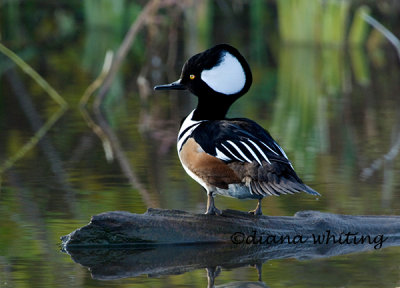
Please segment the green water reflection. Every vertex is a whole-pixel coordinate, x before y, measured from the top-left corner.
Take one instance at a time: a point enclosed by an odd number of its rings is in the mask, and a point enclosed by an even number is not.
[[[249,60],[254,76],[254,83],[249,93],[233,106],[230,115],[254,119],[268,129],[284,148],[302,179],[322,194],[320,200],[303,194],[264,200],[264,212],[270,215],[293,215],[296,211],[309,209],[344,214],[400,214],[400,163],[398,153],[400,146],[400,112],[399,108],[400,70],[396,55],[390,47],[375,50],[335,48],[279,44],[276,5],[273,1],[231,1],[210,1],[186,2],[162,8],[156,18],[140,33],[111,89],[103,115],[118,140],[121,154],[106,155],[102,141],[88,126],[77,106],[85,90],[100,72],[106,51],[117,48],[145,1],[61,1],[57,4],[43,3],[39,8],[34,1],[10,1],[0,4],[1,42],[18,54],[52,85],[68,103],[69,108],[37,145],[0,176],[0,287],[159,287],[182,286],[203,287],[207,285],[207,272],[202,269],[178,275],[150,278],[146,276],[112,281],[100,281],[91,278],[89,271],[73,262],[69,256],[59,251],[60,237],[87,223],[92,215],[111,210],[125,210],[142,214],[149,206],[202,213],[205,208],[206,196],[201,187],[185,174],[176,155],[176,138],[180,119],[194,108],[195,98],[186,93],[154,94],[151,89],[152,85],[176,80],[187,57],[215,43],[228,42],[238,47]],[[399,284],[398,260],[400,249],[394,248],[317,260],[276,259],[264,263],[261,279],[270,287],[394,287]],[[17,153],[41,126],[60,108],[36,83],[4,56],[0,54],[0,165]],[[258,282],[257,270],[253,267],[241,267],[221,271],[214,284],[224,287],[233,282]],[[255,202],[218,197],[216,207],[246,211],[254,208]],[[91,108],[88,113],[96,120]]]

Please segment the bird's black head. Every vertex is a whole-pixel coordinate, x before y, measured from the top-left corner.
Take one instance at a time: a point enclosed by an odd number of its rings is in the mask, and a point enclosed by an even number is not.
[[[203,108],[200,106],[215,106],[215,109],[220,108],[220,114],[225,115],[230,105],[238,98],[248,91],[252,83],[252,76],[250,68],[247,62],[237,49],[227,44],[219,44],[201,53],[194,55],[184,64],[180,79],[170,84],[155,86],[154,90],[189,90],[199,98],[199,104],[198,108]]]
[[[252,81],[252,76],[250,68],[244,57],[240,54],[238,50],[231,46],[226,44],[219,44],[201,53],[194,55],[184,64],[180,79],[170,84],[156,86],[154,90],[183,90],[187,89],[197,96],[201,97],[211,95],[227,96],[236,99],[247,92],[251,85]]]

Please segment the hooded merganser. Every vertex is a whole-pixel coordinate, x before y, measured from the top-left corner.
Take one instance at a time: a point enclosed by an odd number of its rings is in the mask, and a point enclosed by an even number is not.
[[[184,64],[180,79],[170,84],[155,86],[154,90],[188,90],[198,97],[198,105],[191,113],[182,120],[177,143],[179,158],[186,172],[195,180],[206,189],[208,197],[206,214],[222,214],[214,205],[214,195],[218,194],[243,199],[258,199],[257,208],[249,213],[262,216],[261,203],[262,198],[273,195],[290,194],[303,191],[313,195],[321,195],[301,181],[295,172],[291,163],[283,150],[274,140],[269,133],[254,121],[244,118],[226,119],[226,113],[233,102],[248,91],[252,83],[252,75],[248,63],[238,50],[227,44],[219,44],[201,53],[194,55]]]

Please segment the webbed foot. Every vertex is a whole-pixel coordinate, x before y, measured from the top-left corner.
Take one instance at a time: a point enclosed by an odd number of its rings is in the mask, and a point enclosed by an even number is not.
[[[217,209],[215,206],[212,208],[208,208],[206,212],[204,213],[207,215],[220,215],[218,216],[222,215],[222,214],[221,210]]]

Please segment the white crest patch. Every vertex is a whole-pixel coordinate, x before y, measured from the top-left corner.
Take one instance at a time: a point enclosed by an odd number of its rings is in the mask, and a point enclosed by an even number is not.
[[[203,70],[201,73],[201,79],[211,88],[215,91],[223,94],[230,95],[237,93],[241,91],[245,85],[246,81],[246,76],[243,68],[239,61],[231,53],[225,52],[218,66],[213,67],[209,70]]]

